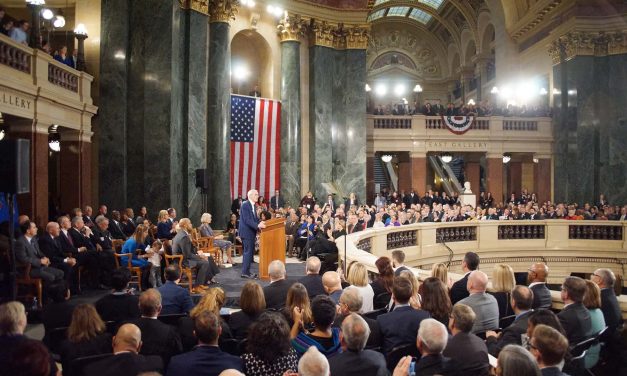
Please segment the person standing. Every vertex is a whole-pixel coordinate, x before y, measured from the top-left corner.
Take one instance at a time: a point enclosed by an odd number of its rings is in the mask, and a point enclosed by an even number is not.
[[[254,255],[256,234],[258,230],[266,227],[265,223],[258,218],[255,208],[255,203],[259,199],[259,194],[257,190],[253,189],[247,192],[247,196],[248,200],[242,203],[240,210],[239,233],[243,243],[243,260],[241,277],[252,279],[257,278],[257,274],[252,274],[250,270]]]

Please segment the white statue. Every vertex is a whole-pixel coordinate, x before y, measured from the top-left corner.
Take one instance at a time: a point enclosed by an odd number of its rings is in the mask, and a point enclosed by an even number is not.
[[[471,186],[470,182],[466,181],[464,184],[464,194],[472,194]]]

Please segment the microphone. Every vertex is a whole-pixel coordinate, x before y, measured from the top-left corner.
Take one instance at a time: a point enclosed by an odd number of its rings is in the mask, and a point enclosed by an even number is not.
[[[449,253],[449,257],[447,263],[447,269],[450,268],[451,263],[454,255],[454,253],[450,247],[444,242],[444,239],[442,234],[440,234],[439,238],[443,246],[447,249]]]

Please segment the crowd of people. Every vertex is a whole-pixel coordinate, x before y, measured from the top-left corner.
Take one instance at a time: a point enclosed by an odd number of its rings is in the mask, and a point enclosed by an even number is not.
[[[432,102],[426,101],[421,105],[417,102],[412,105],[404,102],[387,104],[374,106],[369,112],[375,115],[414,115],[437,116],[477,116],[481,117],[494,116],[517,117],[551,117],[551,112],[549,108],[536,105],[522,105],[508,104],[505,108],[494,107],[487,99],[477,104],[472,103],[466,104],[456,105],[450,102],[445,106],[439,101]]]

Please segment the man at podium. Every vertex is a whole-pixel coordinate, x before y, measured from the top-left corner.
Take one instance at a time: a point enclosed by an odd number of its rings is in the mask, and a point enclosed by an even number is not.
[[[243,255],[242,272],[241,277],[244,278],[254,279],[259,277],[249,271],[254,257],[255,242],[257,231],[266,227],[265,222],[260,220],[257,215],[255,208],[255,204],[260,196],[257,190],[252,189],[248,191],[247,196],[248,200],[242,203],[240,210],[239,235],[242,240],[243,246]]]

